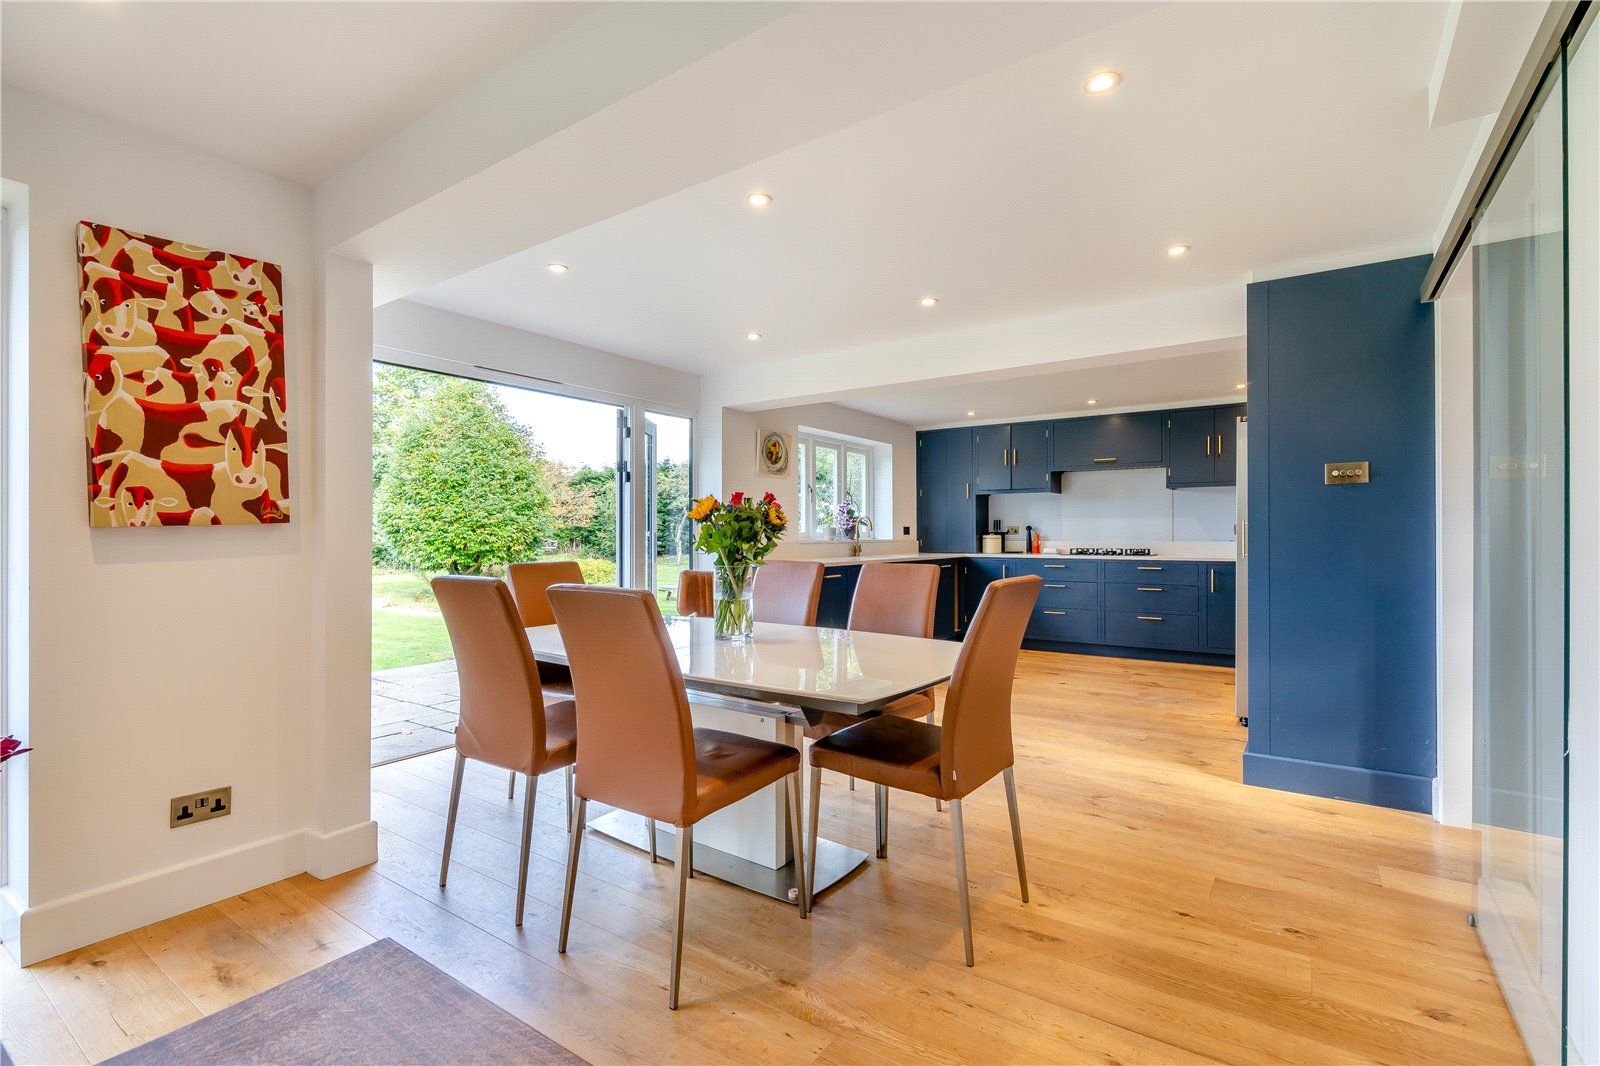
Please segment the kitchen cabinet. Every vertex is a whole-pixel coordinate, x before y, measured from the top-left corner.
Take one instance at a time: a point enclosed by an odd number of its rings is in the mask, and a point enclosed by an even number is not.
[[[987,501],[977,493],[974,446],[975,432],[971,427],[918,433],[918,534],[920,549],[932,552],[972,552],[977,550],[979,528],[987,519]]]
[[[1236,441],[1237,419],[1245,413],[1245,405],[1231,405],[1224,407],[1180,410],[1167,412],[1166,453],[1168,488],[1232,485],[1236,483]]]
[[[1236,597],[1236,565],[1232,563],[1212,563],[1206,565],[1207,578],[1206,593],[1206,651],[1230,654],[1235,653]]]
[[[934,615],[934,638],[949,640],[965,630],[958,613],[961,607],[960,591],[965,561],[957,558],[937,561],[939,572]]]
[[[1050,435],[1051,425],[1047,421],[983,426],[973,429],[977,488],[979,493],[1060,491],[1059,479],[1051,471]]]
[[[860,573],[860,565],[842,565],[825,567],[819,600],[816,624],[820,627],[847,628],[854,592]]]
[[[1136,413],[1055,420],[1051,426],[1051,469],[1055,471],[1084,471],[1113,468],[1159,466],[1164,460],[1164,425],[1162,412],[1140,412]]]

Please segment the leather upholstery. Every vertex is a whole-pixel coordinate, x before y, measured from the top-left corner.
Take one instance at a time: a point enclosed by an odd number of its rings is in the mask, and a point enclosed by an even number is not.
[[[791,747],[692,726],[686,690],[655,599],[647,591],[558,584],[548,592],[572,669],[579,706],[577,730],[585,755],[577,769],[575,787],[580,796],[679,826],[689,825],[800,768],[800,753]],[[618,669],[619,651],[626,654],[626,669]]]
[[[445,576],[433,578],[432,587],[446,624],[455,654],[461,697],[460,716],[455,735],[457,749],[467,757],[519,773],[539,774],[573,764],[576,752],[576,730],[571,700],[546,708],[537,665],[508,587],[500,580],[487,577]]]
[[[680,573],[677,600],[677,609],[680,616],[691,616],[710,617],[713,612],[713,574],[709,571],[688,570]]]
[[[763,564],[757,571],[753,594],[754,621],[803,626],[815,626],[824,568],[820,563],[797,561],[776,561]]]
[[[511,563],[507,569],[507,579],[525,628],[555,624],[546,593],[549,586],[558,583],[584,583],[580,565],[574,560]],[[540,662],[539,667],[541,686],[552,693],[569,695],[573,692],[570,670],[562,664]]]
[[[933,637],[939,567],[929,564],[863,563],[852,602],[848,629],[925,638]],[[932,691],[908,695],[884,707],[880,714],[924,719],[935,712]],[[808,740],[818,740],[864,721],[861,717],[825,711],[821,722],[807,727],[803,733]]]
[[[940,727],[889,714],[844,729],[812,745],[810,756],[812,766],[946,800],[963,798],[1014,763],[1011,730],[1012,685],[1022,637],[1042,584],[1040,576],[1028,575],[990,583],[971,625],[955,666]]]

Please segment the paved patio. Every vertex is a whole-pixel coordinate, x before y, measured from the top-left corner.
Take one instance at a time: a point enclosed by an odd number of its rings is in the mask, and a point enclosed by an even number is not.
[[[372,765],[376,766],[449,747],[453,744],[453,731],[459,715],[459,695],[456,665],[453,659],[441,662],[374,672],[372,676]]]

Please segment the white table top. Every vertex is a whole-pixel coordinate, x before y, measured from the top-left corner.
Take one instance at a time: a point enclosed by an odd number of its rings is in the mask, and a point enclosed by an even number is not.
[[[828,628],[756,623],[753,642],[738,646],[716,641],[711,618],[672,618],[666,623],[687,688],[784,703],[813,710],[834,710],[849,714],[867,714],[898,698],[944,682],[950,679],[961,645],[953,642]],[[565,664],[567,659],[557,626],[552,625],[527,629],[533,653],[539,660]]]

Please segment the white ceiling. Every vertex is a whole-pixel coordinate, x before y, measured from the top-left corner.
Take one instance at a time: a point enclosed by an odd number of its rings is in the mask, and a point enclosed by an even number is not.
[[[998,378],[991,375],[957,385],[926,387],[904,386],[839,396],[836,403],[921,428],[967,421],[984,422],[1051,416],[1070,416],[1137,407],[1180,405],[1211,400],[1246,400],[1246,391],[1235,387],[1245,382],[1245,352],[1235,349],[1208,353]]]
[[[0,8],[0,71],[5,83],[311,187],[489,72],[579,19],[594,3],[396,2],[84,3],[6,1]]]
[[[1429,128],[1429,87],[1445,18],[1445,4],[1177,4],[1133,13],[1108,28],[1103,14],[1040,44],[1040,53],[414,294],[418,302],[704,374],[749,358],[796,357],[930,333],[1247,281],[1254,271],[1367,251],[1395,254],[1425,251],[1473,143],[1476,122]],[[1089,98],[1079,87],[1089,72],[1110,67],[1123,73],[1122,87],[1105,97]],[[760,212],[743,203],[752,188],[773,193],[775,204]],[[1187,258],[1169,259],[1163,250],[1174,241],[1194,246]],[[942,298],[931,311],[916,304],[925,292]],[[546,272],[550,260],[572,266],[563,277]]]

